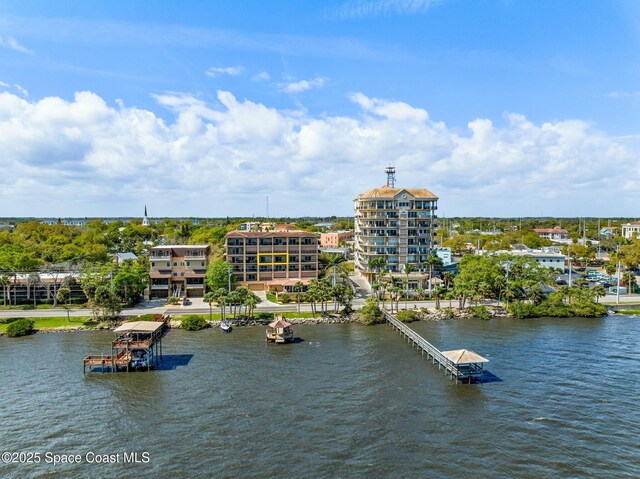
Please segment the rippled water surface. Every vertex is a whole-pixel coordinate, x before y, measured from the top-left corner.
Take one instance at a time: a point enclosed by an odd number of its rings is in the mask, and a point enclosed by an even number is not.
[[[173,330],[164,338],[165,366],[153,372],[82,375],[82,359],[86,354],[108,353],[112,332],[45,333],[19,339],[0,338],[0,450],[42,453],[40,465],[0,464],[0,477],[151,477],[166,478],[228,477],[239,478],[429,477],[440,478],[640,478],[640,319],[618,315],[603,319],[455,321],[414,323],[412,327],[441,349],[470,348],[489,358],[490,383],[458,386],[429,363],[388,326],[326,325],[294,327],[302,341],[287,346],[265,344],[263,327],[236,328],[229,336],[212,329],[194,333]],[[149,463],[89,464],[85,454],[89,452],[100,454],[149,453]],[[44,453],[82,455],[81,465],[54,465],[44,463]]]

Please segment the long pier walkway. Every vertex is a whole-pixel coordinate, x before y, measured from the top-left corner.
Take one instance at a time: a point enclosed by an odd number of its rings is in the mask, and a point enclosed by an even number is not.
[[[416,349],[420,350],[423,356],[426,354],[428,359],[431,359],[433,365],[437,365],[439,370],[443,369],[449,378],[456,381],[467,381],[471,383],[472,378],[479,378],[481,382],[484,374],[483,363],[489,361],[478,354],[468,350],[441,351],[421,336],[406,325],[397,319],[390,313],[383,309],[383,313],[386,320],[390,324],[408,340]]]

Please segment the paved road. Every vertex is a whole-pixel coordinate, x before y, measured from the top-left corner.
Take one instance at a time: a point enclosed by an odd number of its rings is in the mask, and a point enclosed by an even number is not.
[[[200,301],[188,306],[172,306],[160,305],[156,300],[150,304],[144,303],[136,307],[123,309],[121,315],[132,316],[144,314],[200,314],[209,313],[209,307]],[[62,308],[54,309],[32,310],[0,310],[0,318],[31,317],[43,317],[66,316],[66,311]],[[294,312],[298,310],[295,303],[284,305],[276,305],[270,303],[260,304],[256,307],[256,312]],[[421,301],[417,302],[409,301],[408,308],[435,308],[435,301]],[[619,304],[632,303],[640,304],[640,295],[622,295]],[[70,312],[71,317],[89,316],[93,313],[88,309],[75,309]],[[601,303],[616,304],[616,295],[608,295],[600,299]],[[352,303],[355,310],[363,306],[365,299],[361,298],[355,298]],[[301,304],[300,309],[304,312],[311,312],[311,304]],[[441,307],[448,307],[450,302],[442,300]],[[214,307],[212,312],[220,314],[220,308]],[[405,305],[404,301],[400,301],[400,309],[404,309]],[[457,301],[453,300],[452,306],[457,307]]]

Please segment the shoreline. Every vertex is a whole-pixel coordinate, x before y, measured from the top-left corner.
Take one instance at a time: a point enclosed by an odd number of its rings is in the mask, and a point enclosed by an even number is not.
[[[418,309],[409,311],[416,311],[421,314],[421,319],[411,322],[445,321],[464,319],[474,319],[480,321],[488,321],[495,318],[505,318],[518,319],[503,310],[488,310],[489,318],[478,318],[466,309],[444,308],[439,310],[431,309]],[[331,315],[312,318],[286,318],[286,320],[293,325],[345,324],[358,324],[365,326],[357,317],[357,312],[344,316]],[[116,327],[136,316],[123,316],[121,321],[111,324],[99,323],[93,327],[77,326],[37,329],[29,335],[40,333],[61,333],[83,331],[113,331]],[[267,326],[273,319],[228,319],[234,327]],[[169,319],[168,325],[170,329],[182,329],[182,321]],[[222,320],[206,321],[207,325],[201,329],[219,328]],[[6,336],[6,332],[0,332],[0,337]],[[385,324],[384,322],[372,324]],[[538,318],[525,318],[529,319],[540,319]],[[622,311],[617,314],[624,314]]]

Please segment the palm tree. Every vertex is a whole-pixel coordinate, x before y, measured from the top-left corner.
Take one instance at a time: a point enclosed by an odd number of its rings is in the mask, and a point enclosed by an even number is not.
[[[207,292],[204,296],[203,301],[209,304],[210,312],[210,321],[212,321],[212,303],[217,301],[217,296],[215,292]]]
[[[622,279],[623,277],[623,281],[627,286],[627,294],[631,294],[632,292],[633,287],[637,284],[636,280],[636,276],[634,272],[630,271],[627,271],[623,274]]]
[[[315,317],[316,311],[316,302],[318,301],[319,293],[319,284],[318,280],[314,279],[309,282],[306,294],[311,304],[312,316]]]
[[[572,293],[572,287],[566,285],[559,287],[558,291],[562,297],[566,302],[568,305],[571,301]]]
[[[248,308],[248,314],[249,318],[253,318],[253,312],[258,303],[262,301],[256,294],[251,291],[248,291],[247,298],[246,296],[245,303]]]
[[[41,279],[39,273],[30,273],[27,277],[27,298],[28,300],[30,295],[33,295],[33,303],[34,309],[36,306],[36,285],[40,283]]]
[[[7,298],[9,295],[9,306],[11,300],[8,292],[9,290],[10,281],[8,275],[4,274],[0,274],[0,285],[2,286],[3,292],[3,296],[4,306],[7,306]]]
[[[221,310],[222,314],[222,321],[226,320],[226,304],[229,294],[226,288],[219,288],[213,293],[215,296],[215,300],[218,304]]]
[[[435,254],[431,253],[427,257],[426,261],[423,262],[423,266],[429,266],[429,295],[431,295],[432,287],[431,281],[433,277],[433,273],[434,267],[441,269],[444,265],[442,259]]]
[[[439,286],[433,290],[432,294],[434,299],[435,299],[436,305],[435,304],[436,309],[440,309],[440,301],[443,297],[445,293],[445,289]]]
[[[325,254],[321,255],[320,260],[327,270],[332,268],[332,279],[331,286],[335,286],[338,267],[343,263],[347,261],[345,257],[340,254],[335,253],[333,254]]]
[[[386,263],[383,257],[370,257],[367,262],[367,265],[370,272],[372,272],[372,282],[375,282],[377,278],[376,275],[385,267]]]
[[[416,267],[408,262],[405,262],[404,267],[404,272],[406,276],[405,288],[405,310],[408,309],[408,299],[409,279],[409,275],[416,270]]]
[[[599,301],[599,298],[602,297],[606,296],[606,290],[604,286],[600,284],[597,284],[599,285],[595,285],[592,289],[592,292],[594,295],[596,299],[596,303],[600,302]]]
[[[301,281],[297,281],[293,286],[292,288],[297,294],[296,293],[297,308],[299,314],[300,312],[300,297],[301,293],[304,289],[304,285]]]

